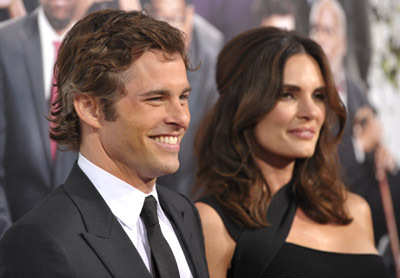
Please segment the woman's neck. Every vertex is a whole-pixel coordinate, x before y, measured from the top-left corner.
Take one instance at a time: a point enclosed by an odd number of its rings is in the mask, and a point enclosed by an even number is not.
[[[268,162],[255,157],[255,161],[262,173],[271,191],[272,195],[276,193],[281,188],[285,185],[292,179],[295,162],[295,160],[283,160],[271,162]]]

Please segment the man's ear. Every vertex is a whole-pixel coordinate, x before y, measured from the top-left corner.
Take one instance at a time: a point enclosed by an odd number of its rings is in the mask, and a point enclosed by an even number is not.
[[[101,108],[97,99],[91,95],[83,94],[76,94],[74,97],[74,106],[77,113],[81,121],[94,128],[100,128],[101,124],[102,117]]]

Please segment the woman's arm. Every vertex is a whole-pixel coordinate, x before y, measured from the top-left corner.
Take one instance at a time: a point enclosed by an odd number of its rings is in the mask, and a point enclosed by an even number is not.
[[[229,234],[222,220],[216,211],[210,206],[204,203],[198,202],[197,201],[196,206],[199,212],[202,224],[205,241],[206,255],[207,262],[210,275],[210,278],[219,278],[226,277],[233,255],[236,246],[235,242]]]

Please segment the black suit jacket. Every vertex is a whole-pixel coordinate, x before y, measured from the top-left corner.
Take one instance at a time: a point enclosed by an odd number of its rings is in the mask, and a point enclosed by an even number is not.
[[[65,184],[55,189],[40,205],[14,224],[4,236],[0,243],[0,277],[80,277],[84,278],[93,277],[138,277],[142,278],[151,277],[139,254],[127,235],[101,196],[76,163],[70,175]],[[194,277],[209,277],[205,258],[204,243],[199,217],[197,211],[191,202],[185,197],[162,187],[157,188],[161,206],[171,221],[185,254]]]

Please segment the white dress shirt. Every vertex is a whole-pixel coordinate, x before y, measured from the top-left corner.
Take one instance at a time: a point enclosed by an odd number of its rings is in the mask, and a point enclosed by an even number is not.
[[[56,55],[54,47],[54,42],[61,42],[65,34],[61,36],[53,29],[49,22],[44,13],[43,7],[41,5],[38,9],[38,22],[40,38],[42,59],[44,84],[45,94],[46,100],[49,100],[51,94],[53,74],[54,66]]]
[[[145,196],[153,195],[157,201],[157,212],[160,224],[161,230],[164,236],[171,248],[178,266],[180,277],[193,277],[181,246],[173,228],[169,220],[166,216],[159,204],[158,196],[155,185],[151,193],[146,194],[95,165],[79,153],[78,164],[81,169],[88,177],[107,204],[125,231],[136,248],[148,270],[153,274],[151,263],[150,248],[145,227],[140,217],[140,215],[144,202]]]

